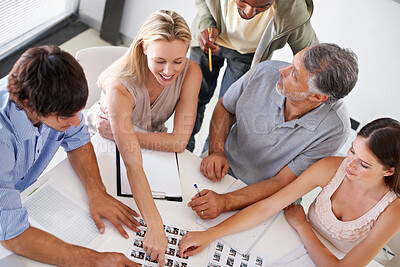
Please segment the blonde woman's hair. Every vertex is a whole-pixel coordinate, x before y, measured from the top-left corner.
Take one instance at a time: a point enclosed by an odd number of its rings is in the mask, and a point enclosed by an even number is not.
[[[158,40],[168,40],[166,41],[180,40],[184,41],[189,47],[191,39],[191,35],[189,27],[183,17],[174,11],[164,10],[160,10],[151,14],[142,25],[139,31],[125,55],[120,58],[104,71],[100,75],[98,81],[98,86],[103,89],[107,83],[122,78],[134,78],[139,85],[143,85],[146,81],[148,71],[147,58],[143,51],[143,45]]]

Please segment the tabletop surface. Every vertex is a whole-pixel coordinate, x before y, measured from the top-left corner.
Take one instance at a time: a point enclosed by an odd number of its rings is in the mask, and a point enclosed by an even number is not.
[[[195,182],[200,189],[210,189],[220,193],[224,192],[237,180],[228,175],[222,179],[220,183],[213,183],[202,175],[199,168],[202,159],[188,151],[178,154],[178,161],[180,177],[183,194],[183,202],[176,202],[156,199],[155,202],[165,224],[178,226],[181,228],[193,230],[203,230],[195,221],[199,216],[186,205],[196,193],[194,186]],[[252,251],[268,256],[268,262],[272,263],[299,247],[303,243],[297,233],[287,222],[284,216],[280,216],[258,242]],[[114,142],[95,136],[92,140],[96,153],[102,179],[108,193],[115,197],[127,205],[138,211],[133,198],[121,197],[117,197],[116,179],[115,146]],[[67,190],[71,197],[75,197],[88,203],[88,199],[83,186],[70,165],[67,158],[57,165],[21,194],[23,200],[32,189],[38,187],[49,179],[53,179]],[[111,233],[94,248],[99,251],[113,251],[120,252],[125,254],[130,247],[130,240],[125,239],[120,235],[118,231],[109,229]],[[190,257],[189,262],[189,266],[197,267],[206,266],[207,250],[205,250],[194,256]],[[332,246],[329,242],[320,237],[322,241],[333,253],[339,257],[344,255]],[[28,266],[50,266],[23,257],[24,263]],[[130,236],[134,235],[134,232],[124,227],[127,232]],[[368,266],[381,266],[377,263],[373,262]]]

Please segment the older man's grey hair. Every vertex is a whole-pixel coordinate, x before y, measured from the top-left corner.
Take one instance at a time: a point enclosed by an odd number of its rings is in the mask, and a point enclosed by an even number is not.
[[[308,82],[311,92],[326,94],[328,96],[327,103],[333,103],[349,94],[356,84],[358,77],[358,68],[357,55],[350,49],[344,49],[335,44],[327,43],[320,43],[312,46],[303,53],[303,64],[305,69],[311,76]]]

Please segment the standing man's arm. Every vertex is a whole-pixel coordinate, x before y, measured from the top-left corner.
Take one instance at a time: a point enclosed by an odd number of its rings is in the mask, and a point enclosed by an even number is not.
[[[272,178],[255,183],[245,187],[239,190],[224,194],[218,194],[213,191],[205,189],[201,193],[202,197],[194,196],[188,204],[202,219],[212,219],[218,216],[220,213],[235,210],[242,209],[248,206],[272,195],[296,179],[297,176],[290,170],[288,166],[285,166],[279,173]]]
[[[228,172],[229,168],[229,164],[226,157],[225,152],[225,141],[234,122],[235,115],[228,112],[225,108],[223,104],[223,97],[217,103],[216,107],[215,107],[210,125],[210,132],[209,155],[201,163],[200,170],[204,176],[213,181],[220,181]]]
[[[102,182],[93,147],[90,142],[85,145],[71,151],[67,152],[67,155],[70,163],[73,168],[82,182],[88,195],[91,215],[101,234],[104,232],[104,224],[101,219],[101,217],[107,218],[126,239],[128,235],[122,227],[121,222],[134,231],[138,231],[137,227],[139,224],[133,216],[139,216],[136,212],[124,204],[114,198],[108,194]]]

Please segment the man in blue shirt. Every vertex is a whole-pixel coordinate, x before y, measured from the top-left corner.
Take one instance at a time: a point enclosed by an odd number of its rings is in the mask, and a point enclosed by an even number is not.
[[[138,266],[120,253],[103,253],[66,243],[50,234],[29,225],[27,210],[22,206],[20,194],[38,178],[61,145],[66,151],[71,165],[84,185],[88,195],[91,215],[100,232],[104,233],[104,225],[100,217],[109,219],[124,237],[129,238],[120,221],[133,230],[138,230],[134,225],[139,225],[133,216],[138,216],[137,213],[108,194],[101,180],[97,162],[87,129],[83,122],[83,117],[80,112],[86,104],[88,93],[87,83],[82,68],[72,56],[55,46],[42,46],[27,50],[14,65],[8,77],[8,83],[0,86],[0,243],[14,253],[54,265],[83,266],[108,266],[113,265]]]

